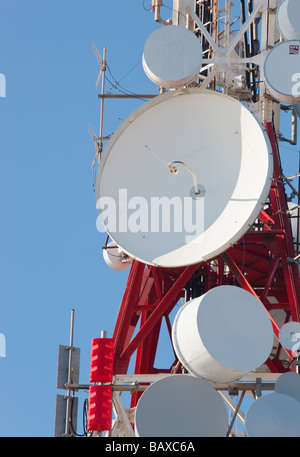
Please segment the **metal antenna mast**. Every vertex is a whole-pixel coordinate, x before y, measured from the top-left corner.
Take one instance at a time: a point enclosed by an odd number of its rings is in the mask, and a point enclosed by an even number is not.
[[[97,162],[100,163],[102,153],[103,149],[103,140],[107,140],[107,137],[103,138],[103,125],[104,103],[105,82],[106,64],[106,48],[104,47],[103,53],[103,57],[101,60],[98,50],[93,43],[93,48],[100,66],[100,71],[96,83],[96,89],[101,80],[101,95],[102,95],[101,99],[100,120],[99,137],[96,137],[90,126],[89,128],[90,132],[94,141],[96,149],[95,156],[92,166],[93,170]]]

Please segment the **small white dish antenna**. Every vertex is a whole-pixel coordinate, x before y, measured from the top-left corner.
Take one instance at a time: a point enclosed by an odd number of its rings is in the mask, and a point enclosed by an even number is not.
[[[279,332],[279,336],[278,336],[280,344],[286,349],[296,351],[294,352],[300,351],[300,323],[298,322],[288,322],[282,326]]]
[[[300,40],[300,4],[299,0],[283,0],[279,5],[277,11],[276,18],[277,26],[284,40]]]
[[[192,82],[198,74],[202,65],[202,47],[200,41],[193,32],[181,26],[169,25],[160,28],[154,31],[147,40],[144,47],[143,58],[143,67],[146,74],[151,81],[160,86],[167,88],[179,88]]]
[[[115,242],[111,241],[113,242],[108,243],[103,249],[103,257],[107,265],[111,268],[118,271],[122,271],[126,269],[130,266],[130,261],[126,259],[124,259],[124,254],[121,249],[117,246]]]
[[[135,432],[138,437],[225,437],[227,429],[228,416],[225,404],[219,393],[214,388],[204,381],[189,375],[172,375],[157,381],[147,388],[141,397],[137,405],[135,415]]]
[[[168,92],[154,98],[140,107],[123,122],[107,144],[97,173],[96,190],[97,207],[104,226],[112,240],[131,257],[144,263],[164,267],[186,266],[208,260],[221,253],[241,238],[258,216],[268,195],[272,179],[273,162],[271,148],[267,135],[259,122],[243,105],[232,98],[215,92],[190,88]]]
[[[175,318],[172,329],[172,339],[175,352],[179,360],[188,371],[194,375],[214,383],[219,384],[234,382],[250,371],[258,368],[265,363],[271,352],[274,340],[273,329],[269,316],[261,302],[249,292],[239,287],[231,286],[220,286],[212,289],[205,294],[188,302],[180,309]]]
[[[281,393],[271,393],[258,398],[250,407],[246,415],[245,426],[247,437],[300,437],[300,414],[299,401],[292,397]]]
[[[300,103],[300,41],[296,40],[292,40],[279,43],[268,53],[264,63],[264,73],[266,86],[271,96],[281,102],[294,105],[295,104]]]
[[[275,391],[276,393],[280,393],[288,395],[294,398],[299,401],[300,401],[300,375],[297,373],[291,372],[288,372],[281,374],[278,378],[275,384]]]

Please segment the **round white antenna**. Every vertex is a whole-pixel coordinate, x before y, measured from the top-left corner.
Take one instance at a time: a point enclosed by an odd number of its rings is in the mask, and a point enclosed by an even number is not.
[[[170,25],[155,30],[146,41],[143,54],[143,67],[146,74],[153,83],[166,88],[179,88],[192,82],[198,74],[202,65],[202,48],[201,43],[194,33],[182,26]]]
[[[136,407],[135,420],[135,432],[138,437],[225,437],[227,428],[228,417],[226,407],[219,393],[214,388],[204,381],[188,375],[172,375],[155,382],[143,393]]]
[[[300,350],[300,323],[298,322],[288,322],[282,326],[279,332],[279,341],[283,347],[289,350],[297,351]]]
[[[250,407],[246,415],[245,425],[247,437],[300,437],[300,413],[299,402],[293,398],[291,396],[279,393],[272,393],[258,398]]]
[[[282,374],[278,377],[278,378],[275,384],[275,392],[285,394],[290,396],[294,398],[299,401],[300,401],[300,375],[296,373],[292,372],[287,372]]]
[[[250,371],[258,368],[266,361],[271,352],[274,340],[272,324],[267,312],[261,302],[249,292],[239,287],[231,286],[220,286],[212,289],[205,294],[188,302],[180,309],[175,318],[172,330],[172,338],[174,349],[179,360],[188,371],[194,375],[217,384],[229,383],[237,380]]]
[[[160,95],[140,107],[121,124],[105,148],[97,175],[96,190],[97,205],[103,224],[111,238],[131,257],[144,263],[164,267],[185,266],[208,260],[221,253],[240,239],[259,214],[268,195],[271,183],[273,162],[270,144],[265,132],[257,120],[243,105],[232,98],[215,92],[189,88]]]
[[[264,67],[265,83],[270,94],[276,99],[283,103],[292,104],[300,103],[300,90],[299,83],[300,61],[300,41],[292,40],[279,43],[269,52],[265,60]]]
[[[300,4],[299,0],[283,0],[279,5],[277,11],[276,19],[278,28],[284,40],[300,40]]]
[[[113,242],[111,242],[107,244],[107,245],[103,250],[103,256],[106,263],[109,267],[113,269],[118,271],[122,271],[126,269],[130,265],[130,261],[124,261],[123,256],[122,250]]]

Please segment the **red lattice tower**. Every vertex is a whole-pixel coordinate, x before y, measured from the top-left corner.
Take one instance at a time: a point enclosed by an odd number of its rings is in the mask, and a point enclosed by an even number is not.
[[[284,311],[285,320],[299,321],[299,309],[300,287],[298,265],[291,260],[295,258],[295,251],[280,161],[279,151],[276,137],[272,123],[264,124],[272,146],[274,161],[274,175],[268,200],[265,209],[261,211],[256,224],[243,236],[241,240],[213,261],[198,264],[179,269],[168,270],[145,265],[137,261],[132,263],[112,338],[114,345],[114,374],[126,374],[131,358],[136,354],[134,374],[147,374],[180,372],[180,367],[175,355],[168,365],[162,368],[156,368],[154,364],[156,354],[159,349],[158,343],[162,321],[164,318],[171,338],[171,324],[169,316],[179,299],[185,295],[188,287],[188,294],[196,290],[202,294],[214,287],[227,284],[238,284],[243,288],[255,295],[263,304],[270,314],[276,339],[278,340],[279,326],[271,311]],[[272,354],[265,363],[269,371],[275,373],[285,372],[292,358],[292,354],[285,350],[277,342]],[[132,397],[132,407],[136,404],[137,396],[135,393]]]
[[[165,269],[146,265],[133,259],[111,340],[113,347],[113,375],[127,374],[130,362],[134,360],[134,374],[180,373],[182,368],[174,352],[174,357],[166,362],[164,367],[155,367],[156,357],[160,350],[159,342],[163,320],[167,327],[172,346],[171,331],[172,327],[170,314],[181,298],[189,299],[207,292],[212,288],[223,285],[238,285],[251,293],[260,300],[268,312],[273,325],[275,343],[270,357],[258,371],[276,373],[282,373],[289,370],[294,354],[282,347],[278,339],[280,326],[290,320],[300,322],[300,283],[298,266],[294,260],[296,256],[281,165],[278,141],[273,122],[263,122],[272,147],[273,157],[273,178],[268,198],[255,223],[242,238],[225,252],[214,259],[184,268]],[[131,398],[131,407],[137,404],[140,393],[134,392]]]

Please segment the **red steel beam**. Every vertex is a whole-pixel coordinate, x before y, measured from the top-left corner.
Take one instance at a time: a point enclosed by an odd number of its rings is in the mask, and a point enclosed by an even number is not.
[[[299,277],[297,265],[290,262],[288,257],[294,255],[294,249],[289,218],[286,212],[287,206],[284,185],[281,175],[279,153],[276,138],[272,123],[264,124],[272,145],[274,164],[274,179],[271,187],[269,208],[262,210],[258,218],[263,223],[263,230],[249,230],[239,242],[217,259],[220,263],[217,272],[212,271],[209,263],[200,265],[199,273],[204,279],[203,284],[204,292],[218,285],[232,283],[232,280],[222,267],[224,261],[229,266],[231,275],[244,288],[255,295],[269,310],[282,307],[295,320],[299,320],[299,308],[297,299],[299,295]],[[164,270],[150,266],[146,275],[144,271],[146,266],[134,260],[130,271],[113,338],[115,342],[115,370],[124,372],[133,354],[137,349],[136,370],[154,370],[153,364],[157,343],[161,319],[169,314],[178,300],[184,286],[193,276],[199,265],[190,266],[178,271],[172,270]],[[267,298],[269,292],[275,295],[280,302],[272,306]],[[155,344],[151,349],[150,334],[156,330]],[[278,338],[279,328],[275,321],[271,318],[275,334]],[[132,337],[141,315],[140,327],[136,335]],[[278,362],[273,362],[270,366],[279,366]],[[247,278],[242,272],[247,272]]]
[[[112,338],[114,342],[114,373],[118,372],[119,374],[127,372],[127,365],[120,363],[119,355],[128,344],[134,331],[139,318],[136,312],[136,307],[140,296],[143,280],[143,276],[145,268],[145,265],[134,260],[130,269],[124,293]]]
[[[170,289],[169,289],[153,312],[151,314],[132,341],[129,343],[120,356],[120,359],[128,359],[135,351],[142,342],[145,337],[148,336],[151,331],[158,321],[162,317],[169,307],[171,302],[175,302],[179,297],[184,286],[194,273],[198,267],[198,265],[193,265],[185,268],[183,272],[177,279]]]
[[[254,295],[259,301],[261,301],[259,297],[251,285],[245,277],[243,273],[232,258],[228,253],[229,252],[225,252],[222,256],[223,259],[230,269],[232,273],[241,286],[243,288]],[[268,313],[271,321],[272,323],[274,333],[276,337],[277,339],[278,337],[279,331],[280,329],[278,325],[269,313]]]

